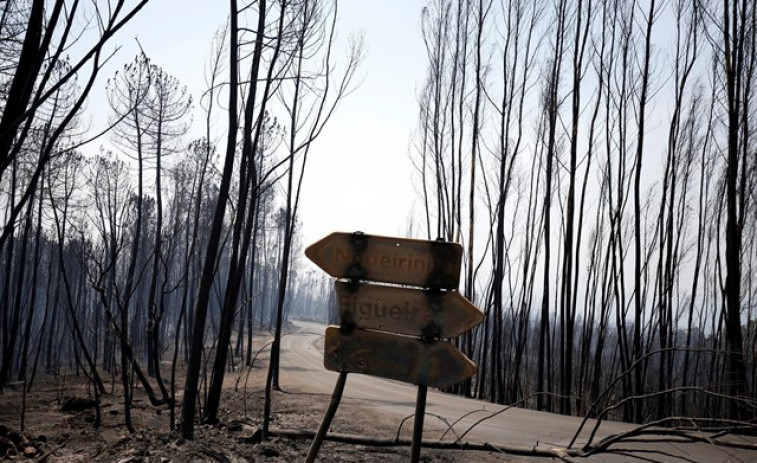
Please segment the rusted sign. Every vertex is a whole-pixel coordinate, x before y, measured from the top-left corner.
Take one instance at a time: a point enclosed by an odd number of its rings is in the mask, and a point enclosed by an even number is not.
[[[485,315],[457,291],[445,291],[398,287],[365,283],[359,284],[337,281],[335,285],[338,311],[342,325],[431,338],[446,338],[455,337],[468,331],[482,322]]]
[[[441,388],[448,387],[472,376],[476,371],[476,365],[447,341],[426,342],[415,338],[355,329],[348,333],[344,332],[337,326],[331,326],[326,329],[324,363],[326,369],[344,373],[360,373],[422,385]]]
[[[476,365],[449,342],[437,340],[444,337],[455,337],[468,331],[482,322],[485,316],[458,292],[463,247],[458,244],[441,241],[428,241],[336,232],[308,247],[305,252],[306,256],[333,277],[350,279],[335,282],[341,327],[331,326],[326,329],[324,363],[326,368],[340,373],[331,402],[311,446],[306,463],[314,462],[341,399],[347,373],[360,373],[417,384],[418,392],[411,450],[411,463],[419,463],[428,385],[444,389],[470,377],[477,371]],[[366,281],[405,285],[409,287],[373,284]]]
[[[368,280],[387,283],[403,284],[430,288],[457,289],[459,285],[462,248],[459,244],[440,241],[430,241],[387,237],[357,233],[335,232],[308,247],[305,252],[306,256],[331,276],[356,280]]]

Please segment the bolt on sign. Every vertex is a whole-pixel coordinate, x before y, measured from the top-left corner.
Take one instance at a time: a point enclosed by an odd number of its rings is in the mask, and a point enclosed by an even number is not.
[[[474,328],[484,320],[484,314],[458,292],[463,247],[456,243],[387,237],[354,233],[335,232],[308,247],[305,252],[306,256],[330,275],[339,279],[334,283],[341,326],[331,326],[326,329],[324,361],[325,368],[340,373],[330,406],[312,444],[306,463],[314,461],[341,398],[347,373],[362,373],[416,384],[419,388],[411,454],[411,463],[419,460],[427,387],[449,387],[472,376],[476,371],[476,365],[453,345],[440,339],[456,337]]]

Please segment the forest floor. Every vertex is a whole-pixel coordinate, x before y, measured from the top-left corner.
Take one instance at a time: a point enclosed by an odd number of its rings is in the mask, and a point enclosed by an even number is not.
[[[132,415],[136,432],[131,434],[126,430],[118,378],[109,378],[106,388],[110,391],[101,398],[102,423],[99,428],[94,427],[95,409],[91,408],[75,412],[63,412],[63,405],[73,398],[88,399],[92,398],[85,377],[57,375],[42,376],[36,379],[31,392],[27,394],[23,430],[21,420],[24,397],[21,384],[5,388],[0,397],[0,461],[155,463],[184,462],[216,462],[233,463],[252,462],[291,463],[304,460],[311,442],[310,438],[293,438],[275,437],[263,443],[253,438],[262,421],[266,367],[255,367],[248,370],[227,373],[219,424],[214,426],[197,425],[194,441],[188,441],[171,431],[167,406],[153,407],[140,387],[135,387]],[[329,396],[320,394],[300,394],[274,391],[272,428],[315,432],[329,403]],[[317,462],[407,462],[410,457],[410,447],[382,447],[337,443],[325,441],[320,451]],[[355,404],[342,403],[330,432],[374,437],[395,435],[397,423]],[[483,451],[475,451],[422,449],[421,462],[509,462],[538,461]],[[11,440],[16,444],[9,450]]]

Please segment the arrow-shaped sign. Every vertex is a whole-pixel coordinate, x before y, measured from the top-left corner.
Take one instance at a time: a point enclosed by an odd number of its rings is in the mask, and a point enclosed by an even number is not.
[[[485,315],[457,291],[449,291],[427,290],[415,288],[405,288],[367,283],[359,284],[337,281],[335,284],[338,310],[342,326],[351,326],[430,338],[446,338],[455,337],[468,331],[482,322]]]
[[[326,329],[324,364],[328,370],[346,373],[362,373],[416,384],[441,388],[448,387],[472,376],[476,371],[476,365],[450,343],[445,341],[426,342],[415,338],[354,329],[349,334],[334,325]]]
[[[330,275],[334,277],[402,284],[431,288],[448,289],[457,289],[459,284],[462,248],[459,244],[440,241],[431,241],[386,237],[356,233],[335,232],[308,247],[305,252],[306,256]]]
[[[335,232],[308,247],[305,252],[308,258],[333,277],[350,279],[335,282],[341,327],[331,326],[326,329],[324,363],[327,369],[340,372],[330,405],[312,445],[306,461],[310,463],[314,461],[339,403],[348,373],[362,373],[417,384],[418,391],[410,461],[417,463],[419,459],[428,386],[446,388],[470,377],[477,371],[476,365],[453,345],[445,341],[433,340],[442,337],[454,337],[466,332],[482,322],[485,316],[458,292],[463,247],[458,244],[441,241],[428,241]],[[405,285],[405,287],[366,283],[368,281]]]

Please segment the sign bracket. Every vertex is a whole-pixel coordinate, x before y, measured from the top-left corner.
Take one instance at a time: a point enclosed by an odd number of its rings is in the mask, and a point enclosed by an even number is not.
[[[445,242],[442,238],[439,238],[431,244],[431,251],[433,262],[433,272],[429,275],[428,288],[426,292],[432,312],[436,316],[432,316],[431,322],[423,329],[422,342],[434,342],[434,338],[439,337],[440,331],[436,323],[437,318],[440,306],[440,294],[441,290],[440,285],[441,278],[439,276],[444,256],[442,251],[446,249],[438,244]],[[424,383],[418,385],[411,450],[411,463],[419,463],[422,441],[423,427],[425,416],[427,397],[428,385]]]
[[[357,231],[349,236],[349,242],[353,252],[353,262],[347,270],[347,276],[352,283],[356,283],[360,280],[364,278],[366,271],[360,263],[367,245],[367,239],[368,239],[364,233],[360,231]]]

